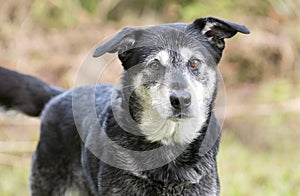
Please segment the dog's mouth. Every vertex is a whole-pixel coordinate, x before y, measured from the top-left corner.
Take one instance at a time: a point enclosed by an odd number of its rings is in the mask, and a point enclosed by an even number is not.
[[[177,112],[167,118],[173,121],[177,121],[186,119],[190,119],[194,117],[190,114],[181,112]]]

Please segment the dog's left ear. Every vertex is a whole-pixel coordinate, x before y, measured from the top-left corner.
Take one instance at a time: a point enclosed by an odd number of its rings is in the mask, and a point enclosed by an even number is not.
[[[212,17],[208,17],[206,18],[200,18],[195,20],[191,25],[193,28],[197,30],[208,39],[211,44],[221,50],[223,50],[225,46],[224,38],[232,38],[235,34],[239,32],[245,34],[249,34],[250,32],[246,26],[237,24]]]
[[[142,34],[143,30],[144,29],[139,28],[135,28],[127,27],[128,28],[124,28],[112,38],[103,44],[97,47],[93,54],[93,57],[97,57],[101,56],[106,53],[114,53],[116,52],[121,53],[125,51],[130,49],[130,48],[134,47],[137,37]]]

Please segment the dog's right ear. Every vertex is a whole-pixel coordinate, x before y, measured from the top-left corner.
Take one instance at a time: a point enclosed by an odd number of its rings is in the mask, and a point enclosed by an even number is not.
[[[225,46],[224,38],[225,39],[230,38],[234,36],[237,33],[249,34],[250,32],[246,26],[234,23],[216,18],[212,17],[209,17],[205,18],[199,18],[194,21],[190,26],[198,31],[207,38],[210,43],[214,46],[221,50],[223,50]]]
[[[124,28],[115,36],[114,37],[98,47],[96,49],[93,54],[93,57],[97,57],[101,56],[106,53],[113,53],[118,52],[119,54],[125,52],[125,51],[130,49],[133,48],[136,42],[137,37],[141,34],[143,30],[140,28]]]

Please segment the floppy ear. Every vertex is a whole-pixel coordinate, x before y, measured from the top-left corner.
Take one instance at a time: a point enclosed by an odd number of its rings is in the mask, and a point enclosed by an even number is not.
[[[206,18],[200,18],[195,20],[192,24],[192,26],[196,29],[200,31],[200,33],[207,37],[211,44],[215,46],[220,50],[224,49],[225,45],[224,39],[233,37],[235,34],[239,32],[245,34],[249,34],[250,32],[246,26],[237,24],[219,19],[212,17],[208,17]]]
[[[136,41],[137,36],[141,33],[142,29],[138,28],[124,28],[115,36],[114,37],[98,47],[96,49],[93,54],[93,57],[97,57],[101,56],[106,53],[114,53],[116,52],[121,53],[133,47]]]

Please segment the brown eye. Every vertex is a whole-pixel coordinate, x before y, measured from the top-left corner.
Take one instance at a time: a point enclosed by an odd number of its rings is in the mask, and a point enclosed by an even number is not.
[[[189,63],[190,67],[195,68],[197,68],[199,66],[200,62],[199,60],[195,59],[191,60]]]
[[[151,69],[155,71],[159,69],[160,67],[160,63],[158,61],[155,61],[151,62],[149,66],[150,66]]]

